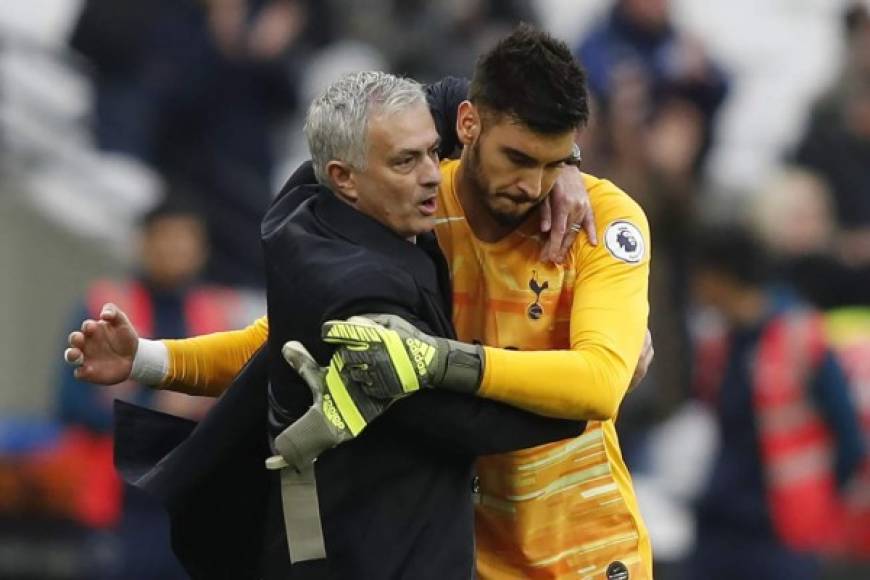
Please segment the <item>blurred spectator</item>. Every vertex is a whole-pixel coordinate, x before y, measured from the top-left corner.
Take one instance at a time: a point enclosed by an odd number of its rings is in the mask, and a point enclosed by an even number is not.
[[[853,262],[870,265],[870,11],[864,3],[853,3],[845,13],[844,24],[847,47],[846,59],[838,82],[816,105],[811,114],[806,131],[797,148],[795,155],[795,162],[820,173],[831,185],[838,224],[846,231]]]
[[[678,30],[671,21],[669,0],[618,0],[608,16],[596,26],[578,48],[576,53],[587,69],[590,89],[605,111],[615,100],[626,98],[626,84],[630,84],[635,107],[632,115],[646,120],[665,103],[676,101],[695,110],[691,114],[700,116],[703,145],[695,153],[696,157],[691,160],[694,167],[698,167],[709,144],[714,117],[727,94],[727,83],[723,71],[707,56],[701,43]]]
[[[191,205],[175,196],[147,213],[142,222],[138,272],[128,280],[97,279],[87,291],[85,299],[73,316],[75,327],[87,318],[98,319],[103,303],[113,302],[129,313],[143,336],[178,338],[230,328],[240,297],[233,291],[196,286],[196,282],[208,258],[207,234],[202,220]],[[119,398],[135,400],[139,404],[154,406],[156,396],[170,396],[129,382],[106,389],[100,389],[76,380],[68,368],[61,371],[58,414],[63,423],[82,426],[94,432],[105,433],[112,430],[112,399]]]
[[[453,0],[441,2],[429,2],[421,0],[329,0],[340,36],[363,42],[377,49],[386,59],[391,71],[418,79],[422,82],[434,82],[447,75],[470,77],[476,58],[521,21],[536,22],[537,18],[529,0]]]
[[[258,237],[258,223],[270,199],[273,161],[272,134],[277,116],[290,113],[295,106],[294,54],[306,32],[306,3],[301,0],[127,0],[87,0],[70,43],[94,65],[96,76],[95,134],[100,148],[130,154],[156,167],[169,183],[182,183],[196,192],[206,217],[215,252],[206,276],[218,282],[262,286],[262,278]]]
[[[779,174],[769,180],[755,196],[751,214],[757,234],[771,252],[781,276],[792,283],[801,294],[819,308],[828,309],[839,307],[870,304],[870,263],[854,259],[853,237],[843,236],[836,222],[831,192],[825,181],[819,175],[797,168],[784,168]]]
[[[174,196],[147,214],[143,220],[141,236],[141,270],[126,280],[96,280],[88,291],[83,304],[74,314],[75,326],[88,317],[97,319],[104,303],[113,302],[127,312],[143,337],[154,336],[179,338],[241,327],[262,305],[260,299],[227,289],[197,285],[197,279],[208,257],[207,235],[203,221],[190,205]],[[77,381],[68,368],[64,368],[60,380],[58,415],[64,425],[106,439],[106,451],[88,469],[116,480],[111,455],[112,401],[117,397],[178,415],[199,418],[205,412],[207,403],[204,399],[150,389],[129,381],[112,387],[98,387]],[[118,502],[114,509],[120,518],[117,522],[107,518],[101,524],[117,527],[120,553],[116,555],[119,568],[106,571],[99,577],[149,579],[186,578],[169,550],[168,521],[160,508],[128,486],[121,497],[119,484],[115,483],[116,490],[113,494],[108,483],[94,499],[102,502]]]
[[[697,547],[690,561],[688,577],[709,579],[760,578],[810,579],[819,577],[819,564],[814,553],[833,547],[844,527],[840,495],[857,472],[866,453],[857,415],[845,375],[825,335],[822,319],[816,312],[802,304],[786,289],[769,287],[767,262],[760,244],[740,228],[721,228],[702,235],[697,244],[693,286],[698,302],[719,312],[727,328],[721,335],[711,331],[697,347],[701,357],[699,364],[707,380],[703,392],[714,405],[721,436],[710,479],[697,509]]]
[[[448,75],[470,77],[478,55],[483,53],[521,21],[536,22],[536,17],[528,0],[469,0],[433,3],[421,1],[393,0],[393,13],[399,37],[393,40],[393,46],[397,49],[392,58],[392,69],[425,82],[434,82]]]

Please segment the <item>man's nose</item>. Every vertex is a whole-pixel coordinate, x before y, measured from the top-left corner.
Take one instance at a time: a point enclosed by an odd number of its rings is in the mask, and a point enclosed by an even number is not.
[[[439,162],[439,159],[437,155],[426,155],[421,166],[420,180],[420,184],[426,187],[436,187],[440,185],[442,179]]]
[[[536,200],[541,196],[543,188],[543,170],[538,168],[525,171],[521,177],[517,185],[518,189],[527,197],[532,200]]]

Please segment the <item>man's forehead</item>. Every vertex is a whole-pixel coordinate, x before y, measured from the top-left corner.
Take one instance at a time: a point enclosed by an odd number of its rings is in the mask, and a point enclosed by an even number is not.
[[[369,138],[373,145],[377,143],[390,149],[427,149],[438,140],[438,134],[428,108],[424,105],[419,106],[413,106],[398,112],[376,115],[371,118],[368,127]]]
[[[549,155],[565,156],[570,153],[574,143],[575,131],[568,131],[558,134],[547,134],[532,130],[518,120],[504,115],[500,121],[485,126],[484,131],[491,138],[496,139],[498,145],[510,148],[534,157],[545,153]]]

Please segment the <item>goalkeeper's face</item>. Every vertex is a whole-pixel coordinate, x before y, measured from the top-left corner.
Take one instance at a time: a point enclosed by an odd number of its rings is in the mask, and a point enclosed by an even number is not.
[[[506,225],[516,225],[523,221],[533,209],[547,197],[564,165],[571,157],[574,140],[574,131],[553,135],[535,132],[508,116],[485,115],[477,117],[479,126],[471,135],[468,145],[468,154],[464,161],[475,189],[483,205],[495,220]]]
[[[438,155],[439,137],[428,108],[423,102],[396,113],[376,115],[370,118],[367,133],[368,156],[365,170],[353,170],[352,180],[356,199],[354,203],[358,210],[374,218],[403,237],[409,238],[434,229],[437,206],[437,192],[441,179]]]

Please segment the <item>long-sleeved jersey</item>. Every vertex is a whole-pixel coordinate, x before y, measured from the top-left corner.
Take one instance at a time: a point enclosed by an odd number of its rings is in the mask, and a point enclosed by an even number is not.
[[[578,238],[565,265],[543,264],[538,258],[543,243],[534,218],[495,244],[478,241],[465,220],[454,185],[459,162],[445,162],[439,203],[441,219],[435,232],[451,269],[455,325],[459,339],[486,344],[486,370],[480,394],[548,414],[592,418],[584,434],[577,438],[508,454],[479,458],[480,500],[476,512],[477,561],[480,578],[604,578],[624,567],[633,579],[651,577],[651,556],[649,542],[620,452],[613,421],[641,351],[648,315],[647,287],[649,256],[649,234],[646,219],[638,205],[610,182],[585,175],[585,183],[599,228],[600,246]]]
[[[651,554],[648,536],[638,511],[629,476],[621,455],[613,422],[641,351],[648,313],[649,230],[640,207],[609,181],[583,176],[599,226],[599,247],[578,238],[565,265],[542,264],[538,258],[543,242],[537,230],[535,217],[497,243],[484,243],[472,235],[453,186],[459,161],[445,161],[442,165],[443,182],[439,190],[438,240],[450,266],[453,286],[454,322],[460,340],[486,344],[486,369],[479,394],[547,415],[593,419],[579,438],[479,460],[480,499],[476,514],[478,572],[481,578],[595,578],[626,569],[632,578],[651,578]],[[181,341],[167,341],[171,364],[164,386],[205,394],[218,394],[252,353],[265,341],[268,331],[265,317],[243,330]]]

